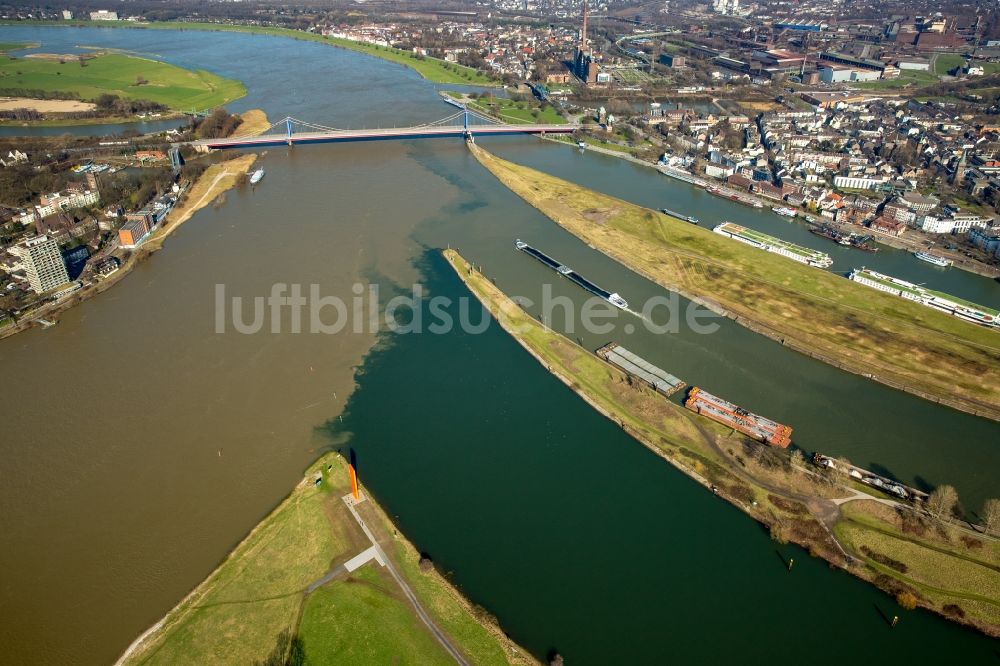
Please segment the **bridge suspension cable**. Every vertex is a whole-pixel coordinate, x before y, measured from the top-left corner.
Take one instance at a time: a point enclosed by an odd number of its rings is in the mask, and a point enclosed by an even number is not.
[[[301,120],[290,116],[287,116],[273,123],[263,131],[254,133],[235,134],[232,138],[248,138],[267,134],[279,128],[284,129],[291,125],[314,131],[327,132],[343,132],[351,130]],[[474,120],[490,125],[505,124],[499,120],[472,109],[466,108],[446,117],[436,120],[413,126],[419,128],[462,125],[464,121],[463,116],[467,113],[470,121]]]

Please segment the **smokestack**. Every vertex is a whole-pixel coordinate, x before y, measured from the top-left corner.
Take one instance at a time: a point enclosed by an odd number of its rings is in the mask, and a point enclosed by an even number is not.
[[[588,45],[588,9],[587,0],[583,0],[583,5],[582,26],[580,44],[581,42],[581,52],[586,52]]]

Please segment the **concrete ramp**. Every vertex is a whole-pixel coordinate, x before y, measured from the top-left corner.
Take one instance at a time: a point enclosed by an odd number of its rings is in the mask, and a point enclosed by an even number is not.
[[[350,573],[362,566],[374,558],[380,566],[385,566],[385,562],[376,546],[373,545],[360,553],[343,564],[344,569]]]

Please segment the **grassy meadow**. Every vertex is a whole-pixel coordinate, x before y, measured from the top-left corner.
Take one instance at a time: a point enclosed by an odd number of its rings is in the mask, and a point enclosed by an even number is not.
[[[221,77],[206,71],[192,71],[162,62],[116,53],[107,53],[79,60],[75,58],[24,58],[0,60],[0,89],[36,90],[53,93],[62,92],[76,93],[83,100],[92,100],[105,93],[114,94],[125,98],[151,100],[178,111],[203,110],[223,105],[246,94],[246,90],[241,82]]]

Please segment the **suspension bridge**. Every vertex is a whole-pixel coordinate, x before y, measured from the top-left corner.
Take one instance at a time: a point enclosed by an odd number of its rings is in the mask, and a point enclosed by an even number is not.
[[[201,150],[320,143],[455,137],[461,137],[472,140],[476,136],[523,134],[547,134],[570,133],[579,128],[578,124],[508,124],[461,106],[459,111],[448,117],[421,125],[409,127],[362,129],[341,129],[307,122],[288,117],[274,123],[262,133],[194,141],[192,145]]]

